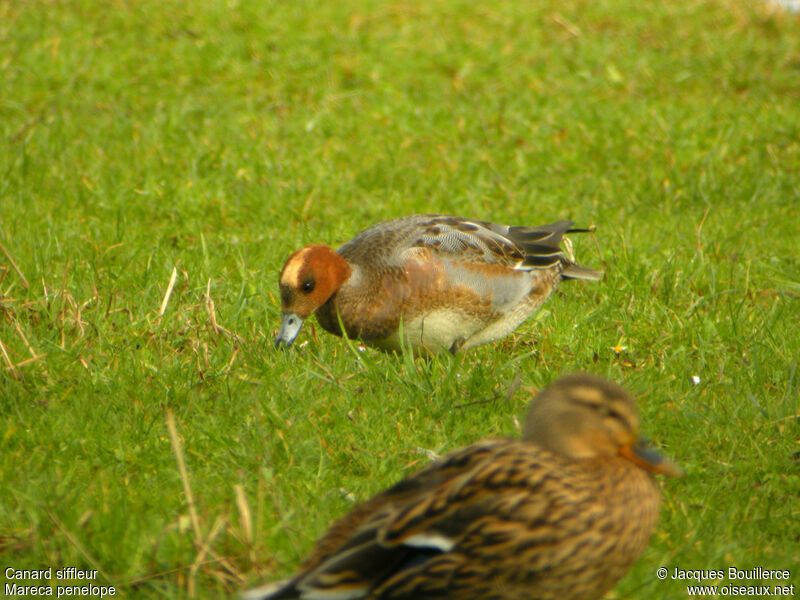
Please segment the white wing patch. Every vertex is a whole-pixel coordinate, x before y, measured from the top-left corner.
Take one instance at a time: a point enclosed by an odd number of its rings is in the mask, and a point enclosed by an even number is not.
[[[450,551],[455,545],[455,541],[443,535],[435,533],[420,533],[403,540],[404,545],[421,548],[433,548],[445,552]]]

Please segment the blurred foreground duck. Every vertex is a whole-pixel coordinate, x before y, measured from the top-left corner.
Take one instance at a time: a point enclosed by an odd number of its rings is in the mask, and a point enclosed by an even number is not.
[[[543,391],[531,405],[522,439],[488,439],[452,453],[359,506],[331,526],[294,577],[244,594],[247,600],[313,599],[350,600],[506,600],[584,600],[600,598],[626,573],[646,547],[657,522],[661,492],[651,473],[680,476],[680,469],[643,445],[637,434],[639,422],[636,406],[630,395],[617,385],[596,376],[578,374],[561,378]]]
[[[406,344],[417,353],[465,349],[501,339],[512,331],[540,307],[562,279],[599,280],[603,273],[573,264],[570,251],[565,254],[560,247],[563,234],[586,230],[570,229],[573,223],[566,220],[534,228],[501,225],[443,215],[413,215],[372,226],[335,251],[326,245],[309,245],[291,254],[279,275],[282,321],[275,345],[289,346],[295,340],[305,320],[314,312],[320,325],[329,332],[341,336],[339,316],[349,338],[359,338],[364,344],[387,350],[401,349],[401,330]]]

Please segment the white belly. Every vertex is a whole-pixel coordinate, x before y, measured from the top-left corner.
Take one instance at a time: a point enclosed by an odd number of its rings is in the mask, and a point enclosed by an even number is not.
[[[399,330],[386,338],[371,340],[371,345],[387,350],[401,350],[400,337],[401,333],[407,345],[417,353],[428,351],[433,353],[450,350],[455,344],[459,346],[465,341],[484,328],[485,324],[478,319],[465,316],[463,312],[446,309],[440,309],[401,323]]]
[[[435,353],[452,349],[463,350],[492,342],[503,338],[515,330],[531,313],[530,306],[519,306],[502,317],[488,323],[482,320],[466,316],[463,312],[446,309],[440,309],[401,324],[400,329],[386,338],[370,340],[370,345],[386,350],[401,351],[400,337],[401,331],[406,343],[416,354]]]

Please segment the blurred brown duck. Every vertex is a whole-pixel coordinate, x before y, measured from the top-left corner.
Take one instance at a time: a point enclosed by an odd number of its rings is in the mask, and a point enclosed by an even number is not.
[[[597,376],[578,374],[561,378],[541,392],[530,408],[522,439],[487,439],[452,453],[359,506],[335,523],[319,541],[296,576],[246,593],[245,599],[364,600],[392,599],[415,600],[498,600],[502,599],[579,600],[600,598],[628,571],[646,547],[657,522],[661,492],[651,473],[680,476],[680,469],[643,445],[637,434],[639,423],[637,408],[631,396],[619,386]]]

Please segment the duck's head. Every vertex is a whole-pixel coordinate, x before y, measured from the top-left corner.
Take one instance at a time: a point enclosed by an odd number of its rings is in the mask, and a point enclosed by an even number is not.
[[[287,260],[279,276],[279,284],[282,313],[282,320],[280,329],[276,339],[276,346],[290,346],[299,333],[305,320],[316,310],[330,299],[347,279],[352,271],[345,259],[328,246],[322,245],[309,245],[293,253]]]
[[[551,450],[574,459],[587,459],[616,456],[622,456],[645,470],[670,476],[682,476],[682,470],[652,449],[638,436],[639,420],[636,404],[630,395],[618,385],[600,377],[582,373],[562,377],[543,390],[533,402],[528,415],[523,433],[523,438]]]

